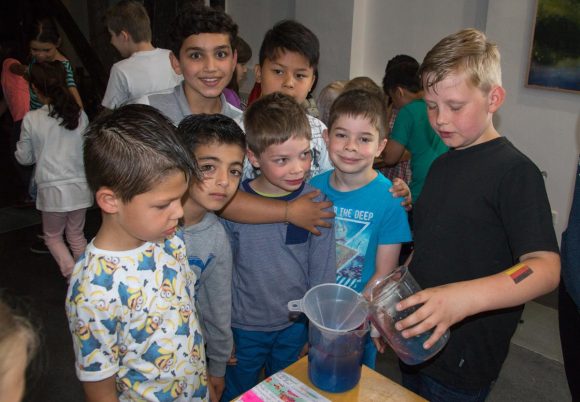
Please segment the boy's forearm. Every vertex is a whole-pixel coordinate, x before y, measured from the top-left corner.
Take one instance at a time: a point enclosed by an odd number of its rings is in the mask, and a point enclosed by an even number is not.
[[[286,202],[255,196],[242,191],[237,191],[230,203],[220,212],[220,216],[229,220],[241,223],[255,224],[258,223],[275,223],[285,221],[286,206]]]
[[[373,275],[367,283],[367,287],[373,285],[375,281],[391,273],[398,265],[398,261],[401,248],[401,244],[393,244],[389,245],[379,245],[376,254],[375,271]]]
[[[112,376],[108,378],[100,381],[88,382],[82,382],[85,394],[85,398],[86,402],[119,402],[116,389],[115,376]]]
[[[527,302],[551,291],[558,286],[560,275],[560,257],[556,252],[540,251],[521,256],[519,264],[509,268],[498,274],[470,282],[475,282],[469,286],[472,286],[477,303],[475,306],[477,310],[469,316],[481,312],[516,306]],[[478,284],[478,280],[483,282]]]

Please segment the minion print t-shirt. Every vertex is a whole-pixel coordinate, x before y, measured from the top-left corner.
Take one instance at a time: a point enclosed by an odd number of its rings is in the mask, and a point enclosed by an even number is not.
[[[76,372],[80,381],[99,381],[115,375],[119,401],[178,401],[207,400],[207,382],[204,347],[197,314],[194,307],[192,290],[196,279],[194,273],[188,268],[185,249],[180,232],[163,242],[155,243],[148,242],[133,251],[113,252],[99,249],[91,242],[73,271],[66,301],[66,310],[73,339],[76,358]]]

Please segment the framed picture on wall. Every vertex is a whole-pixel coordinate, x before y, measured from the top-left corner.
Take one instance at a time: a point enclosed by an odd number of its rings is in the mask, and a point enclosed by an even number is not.
[[[530,54],[528,73],[526,86],[551,89],[580,93],[580,9],[578,0],[537,0],[536,12]]]

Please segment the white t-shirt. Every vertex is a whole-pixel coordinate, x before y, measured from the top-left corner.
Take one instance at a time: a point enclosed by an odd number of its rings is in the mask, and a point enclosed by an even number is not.
[[[135,52],[129,58],[119,61],[112,66],[106,91],[102,102],[102,106],[111,109],[119,107],[147,94],[162,91],[176,86],[182,80],[182,76],[176,74],[171,65],[169,56],[170,51],[166,49],[156,48],[155,50]]]
[[[67,212],[89,207],[93,204],[93,197],[86,180],[83,159],[83,139],[82,134],[88,125],[88,119],[85,113],[81,111],[78,127],[72,131],[60,126],[62,120],[49,116],[50,110],[49,105],[45,105],[41,108],[28,112],[24,117],[21,130],[20,140],[17,144],[15,156],[19,163],[26,165],[36,164],[35,178],[38,188],[36,204],[36,209],[47,212]]]

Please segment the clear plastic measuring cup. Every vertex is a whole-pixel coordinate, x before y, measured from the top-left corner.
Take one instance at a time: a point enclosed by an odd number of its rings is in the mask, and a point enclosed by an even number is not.
[[[397,311],[395,307],[398,302],[422,290],[410,273],[406,266],[402,266],[394,270],[391,274],[377,280],[374,284],[370,285],[367,291],[370,304],[369,308],[371,321],[385,340],[391,347],[402,361],[410,365],[418,364],[427,360],[439,352],[447,343],[449,336],[449,330],[430,348],[425,350],[423,343],[433,334],[433,329],[411,338],[404,338],[395,327],[396,323],[415,312],[422,305],[417,305],[402,311]]]
[[[301,300],[295,300],[288,303],[289,311],[303,311],[310,320],[309,333],[309,340],[310,346],[308,358],[309,364],[308,369],[309,377],[313,384],[319,388],[329,392],[344,392],[354,387],[360,379],[362,360],[368,327],[367,321],[368,311],[367,303],[359,293],[345,286],[336,284],[321,284],[310,289]]]

